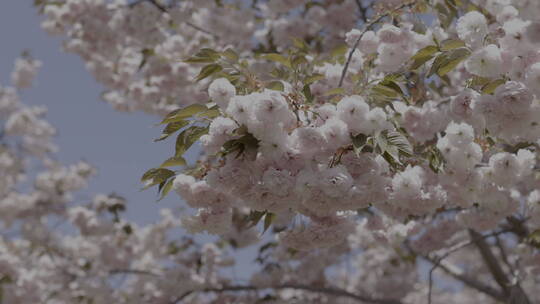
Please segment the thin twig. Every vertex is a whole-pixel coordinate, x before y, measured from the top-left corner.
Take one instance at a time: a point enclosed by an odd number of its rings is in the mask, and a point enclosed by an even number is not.
[[[146,2],[150,3],[163,13],[167,13],[168,11],[167,7],[166,7],[161,4],[156,0],[138,0],[130,4],[130,7],[133,7],[141,3]],[[213,37],[214,39],[219,40],[219,37],[215,34],[193,23],[189,21],[185,21],[184,23],[192,28],[204,33]]]
[[[428,303],[431,303],[432,299],[433,279],[433,273],[438,266],[446,273],[469,287],[477,290],[493,298],[498,301],[504,300],[505,296],[499,291],[494,288],[455,270],[456,267],[443,263],[443,260],[453,253],[469,245],[473,244],[473,240],[467,240],[452,246],[446,253],[439,257],[431,257],[428,255],[422,255],[415,252],[407,243],[405,244],[408,250],[423,258],[433,264],[428,274]],[[511,232],[508,230],[502,230],[491,233],[492,234],[481,235],[481,238],[484,239],[506,233]]]
[[[155,0],[147,0],[152,4],[158,9],[162,12],[165,13],[167,12],[167,9],[162,5]]]
[[[361,0],[356,0],[356,4],[357,4],[361,19],[365,22],[367,22],[367,11],[368,7],[364,7],[361,2]]]
[[[128,274],[145,275],[159,277],[159,275],[155,273],[149,271],[133,269],[113,269],[108,272],[111,274]]]
[[[514,272],[513,267],[510,263],[506,250],[502,241],[499,237],[500,236],[495,236],[495,244],[496,244],[498,248],[503,261],[512,273]]]
[[[227,286],[220,288],[208,288],[201,290],[187,291],[172,303],[178,303],[191,294],[203,292],[206,293],[210,292],[217,293],[221,293],[231,291],[257,291],[267,289],[281,290],[282,289],[292,289],[301,290],[318,293],[321,293],[338,297],[346,297],[363,303],[384,304],[402,304],[402,302],[396,299],[376,299],[361,295],[354,294],[342,289],[322,287],[317,287],[304,285],[290,284],[285,284],[277,286],[260,287],[254,286]]]
[[[384,18],[402,9],[416,4],[417,0],[413,0],[415,1],[410,1],[403,4],[399,6],[392,10],[386,12],[380,15],[373,20],[367,23],[357,39],[354,44],[348,55],[348,57],[342,72],[339,82],[338,87],[341,87],[347,72],[350,62],[352,59],[353,54],[358,47],[360,41],[365,33],[370,30],[373,26],[379,22]]]
[[[199,26],[192,23],[193,22],[186,21],[185,24],[195,29],[211,36],[216,39],[220,39],[219,38],[216,34],[214,34],[209,31],[204,29]]]

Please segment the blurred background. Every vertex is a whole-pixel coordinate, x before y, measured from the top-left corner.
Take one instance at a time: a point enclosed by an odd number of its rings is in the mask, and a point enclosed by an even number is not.
[[[147,169],[158,166],[162,160],[172,155],[174,145],[169,142],[175,138],[155,144],[152,140],[161,134],[161,126],[155,126],[160,118],[141,113],[127,113],[117,112],[99,98],[103,89],[86,70],[82,61],[74,55],[61,52],[61,39],[49,36],[40,27],[41,19],[31,1],[20,1],[12,0],[1,3],[0,11],[0,85],[9,86],[10,76],[14,61],[26,49],[32,57],[43,62],[33,87],[22,92],[22,102],[31,105],[45,105],[48,109],[47,120],[56,128],[58,133],[55,142],[59,148],[58,159],[66,165],[84,159],[97,168],[98,173],[91,181],[91,185],[76,196],[77,201],[88,202],[97,193],[109,194],[113,192],[126,198],[129,203],[126,217],[142,224],[153,222],[159,215],[158,209],[162,207],[178,207],[182,202],[174,192],[158,203],[155,189],[141,191],[140,177]]]

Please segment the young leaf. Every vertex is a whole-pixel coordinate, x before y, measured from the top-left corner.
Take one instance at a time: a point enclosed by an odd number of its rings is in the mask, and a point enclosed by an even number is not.
[[[263,54],[261,57],[264,59],[280,63],[289,68],[293,68],[289,59],[280,54],[274,53],[270,53],[268,54]]]
[[[388,141],[388,143],[392,145],[397,147],[400,153],[406,156],[412,156],[413,154],[413,149],[411,145],[407,139],[404,135],[396,131],[389,131],[386,133],[386,137]]]
[[[266,211],[260,211],[252,210],[249,215],[248,218],[250,225],[248,225],[248,229],[249,228],[256,226],[258,223],[266,213]]]
[[[328,91],[324,93],[324,96],[337,95],[343,94],[345,93],[345,89],[340,87],[341,88],[335,88]]]
[[[141,178],[141,182],[145,183],[145,189],[154,185],[159,184],[163,182],[169,178],[175,175],[173,171],[167,169],[161,168],[155,168],[147,171]]]
[[[275,220],[276,216],[274,213],[267,212],[265,216],[264,222],[264,226],[263,231],[261,234],[264,234],[271,225],[274,220]]]
[[[446,61],[448,57],[448,54],[446,53],[442,53],[437,56],[433,62],[431,67],[427,75],[427,77],[430,77],[437,72],[442,63]]]
[[[282,91],[284,90],[284,86],[282,82],[280,81],[274,81],[270,83],[265,87],[271,90]]]
[[[230,47],[223,52],[221,53],[224,57],[233,62],[234,62],[238,61],[239,57],[237,53],[233,50]]]
[[[206,106],[198,104],[193,104],[184,108],[175,110],[171,112],[164,118],[160,124],[165,124],[169,123],[182,121],[183,119],[191,117],[194,115],[209,109]]]
[[[157,200],[160,201],[165,198],[168,193],[169,193],[172,188],[174,182],[174,178],[170,178],[164,185],[162,188],[160,198]]]
[[[167,167],[178,166],[182,166],[186,165],[186,163],[185,159],[181,156],[173,156],[165,161],[159,166],[162,168]]]
[[[497,87],[507,82],[503,79],[498,79],[488,83],[482,87],[482,93],[487,94],[491,94],[495,91]]]
[[[356,155],[359,156],[362,150],[365,146],[367,142],[367,138],[369,138],[365,135],[360,133],[356,136],[352,137],[352,139],[353,149]]]
[[[317,81],[324,79],[324,75],[317,73],[314,74],[305,78],[304,80],[304,84],[306,85],[311,84]]]
[[[223,69],[221,65],[217,64],[209,64],[211,65],[206,65],[206,66],[202,68],[200,72],[196,78],[196,81],[199,81],[208,77],[215,73],[219,72]]]
[[[450,52],[450,53],[445,61],[441,63],[441,64],[437,71],[437,74],[441,77],[445,75],[452,70],[461,62],[467,58],[471,53],[467,48],[459,48]]]
[[[178,135],[176,142],[175,153],[175,157],[181,156],[203,135],[208,133],[208,127],[194,126],[186,129]]]
[[[434,56],[438,51],[438,47],[436,46],[431,45],[423,48],[418,51],[411,59],[413,62],[411,66],[411,69],[415,70],[434,57]]]
[[[462,41],[458,39],[448,39],[441,42],[441,50],[444,51],[449,51],[458,48],[465,47],[465,43]]]
[[[309,84],[305,84],[302,91],[303,93],[307,103],[312,103],[314,98],[314,97],[311,91]]]
[[[197,114],[197,117],[204,117],[212,119],[213,118],[217,117],[221,114],[218,106],[213,106],[213,107]]]
[[[167,138],[174,133],[189,124],[189,121],[181,120],[179,121],[172,122],[167,125],[163,131],[161,136],[153,141],[155,141],[155,142],[163,140]]]

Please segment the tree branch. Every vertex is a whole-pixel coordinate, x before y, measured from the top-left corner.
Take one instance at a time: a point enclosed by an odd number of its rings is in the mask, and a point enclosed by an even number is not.
[[[128,274],[145,275],[158,277],[161,276],[157,274],[152,272],[148,271],[133,269],[113,269],[108,272],[111,274]]]
[[[365,22],[363,23],[367,22],[367,11],[368,7],[366,7],[362,6],[361,0],[356,0],[356,4],[357,4],[360,16],[360,18]]]
[[[464,274],[456,267],[445,263],[443,265],[443,260],[453,253],[474,243],[471,239],[457,244],[448,249],[448,251],[439,257],[431,257],[427,255],[422,255],[417,253],[410,247],[408,243],[405,244],[408,250],[421,257],[433,264],[428,274],[429,285],[428,290],[428,303],[430,304],[432,300],[433,276],[433,272],[439,267],[450,276],[468,286],[494,298],[496,301],[504,300],[504,295],[499,291],[494,288]],[[479,236],[483,239],[509,232],[508,230],[501,230],[490,234]]]
[[[138,0],[130,4],[130,7],[133,7],[141,3],[146,2],[150,3],[151,4],[159,10],[164,13],[167,13],[168,11],[167,7],[166,7],[161,4],[156,0]],[[185,21],[184,23],[190,27],[204,33],[213,37],[214,39],[219,40],[219,37],[211,32],[189,21]]]
[[[348,55],[348,57],[342,72],[339,82],[338,87],[341,87],[343,83],[345,77],[351,60],[354,52],[358,47],[360,41],[365,33],[370,30],[373,26],[379,22],[384,18],[404,8],[415,5],[417,0],[413,0],[402,4],[394,9],[386,12],[380,15],[373,20],[367,23],[352,48]]]
[[[284,284],[282,285],[265,287],[247,286],[227,286],[220,288],[207,288],[202,290],[190,291],[186,292],[172,303],[178,303],[191,294],[202,292],[206,293],[210,292],[215,293],[221,293],[231,291],[255,291],[267,289],[281,290],[282,289],[293,289],[325,294],[338,297],[346,297],[363,303],[382,304],[402,304],[401,301],[394,299],[377,299],[366,296],[354,294],[342,289],[340,289],[329,287],[318,287],[294,284]]]
[[[505,299],[504,295],[498,290],[475,279],[468,276],[461,271],[456,269],[458,268],[443,261],[442,260],[438,261],[428,256],[421,256],[425,259],[433,264],[437,264],[443,271],[455,279],[463,283],[467,286],[483,293],[489,296],[498,301],[501,301]]]
[[[480,253],[486,265],[497,283],[502,289],[505,297],[510,304],[529,304],[530,302],[527,295],[521,287],[518,282],[512,284],[509,280],[487,242],[479,233],[469,228],[469,233],[473,242],[474,242]]]
[[[491,250],[489,245],[481,235],[477,232],[469,228],[469,234],[472,240],[475,244],[479,251],[486,265],[497,283],[502,289],[506,296],[510,295],[509,294],[509,282],[507,277],[494,254]]]

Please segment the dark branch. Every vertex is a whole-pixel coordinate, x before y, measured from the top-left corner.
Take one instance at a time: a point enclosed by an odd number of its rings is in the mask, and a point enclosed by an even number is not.
[[[318,287],[293,284],[284,284],[279,286],[267,287],[245,286],[227,286],[220,288],[211,288],[195,291],[189,291],[185,293],[172,303],[179,303],[189,295],[194,293],[205,292],[221,293],[231,291],[255,291],[267,289],[281,290],[282,289],[293,289],[325,294],[338,297],[346,297],[363,303],[384,304],[402,304],[401,301],[394,299],[377,299],[366,296],[354,294],[341,289],[326,287]]]
[[[480,253],[486,265],[497,283],[502,289],[505,296],[508,300],[508,303],[515,304],[529,304],[530,302],[527,295],[518,283],[512,284],[509,280],[491,249],[490,246],[482,236],[481,234],[469,228],[469,233],[473,242],[474,242]]]

